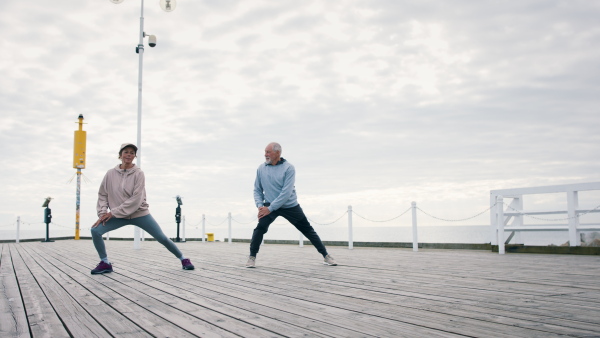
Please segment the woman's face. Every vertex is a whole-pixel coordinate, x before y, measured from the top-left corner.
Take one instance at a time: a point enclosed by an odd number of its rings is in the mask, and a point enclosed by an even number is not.
[[[134,149],[130,147],[127,147],[122,150],[121,155],[122,164],[131,164],[135,158],[136,157],[136,153]]]

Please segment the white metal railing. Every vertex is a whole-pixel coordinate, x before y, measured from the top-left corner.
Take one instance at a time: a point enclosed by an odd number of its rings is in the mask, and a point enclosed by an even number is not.
[[[592,209],[579,209],[579,192],[600,190],[600,182],[587,183],[508,189],[494,190],[490,191],[490,203],[491,245],[498,245],[500,255],[505,253],[505,246],[522,231],[568,231],[569,246],[581,246],[581,239],[579,235],[580,231],[600,230],[600,223],[594,223],[580,224],[579,217],[586,214],[600,212],[600,205]],[[550,194],[553,193],[565,193],[567,210],[523,210],[524,195],[543,194]],[[565,224],[524,224],[524,217],[546,221],[565,221]],[[538,216],[541,215],[559,215],[564,213],[568,217],[551,219]],[[505,232],[511,232],[507,238]],[[506,199],[512,199],[509,203]]]
[[[348,248],[353,249],[354,240],[353,235],[353,216],[356,216],[364,220],[372,222],[389,222],[397,219],[412,210],[411,216],[412,224],[412,245],[413,251],[418,251],[417,210],[428,216],[435,219],[448,222],[455,222],[467,220],[474,218],[483,214],[491,209],[491,207],[470,217],[458,219],[448,219],[437,217],[428,213],[417,206],[416,202],[413,201],[410,207],[398,215],[392,218],[384,220],[375,220],[364,217],[358,214],[353,210],[352,206],[348,206],[347,211],[343,213],[340,217],[333,221],[328,223],[319,223],[314,221],[309,218],[309,222],[320,225],[329,225],[335,223],[340,220],[347,214],[348,230]],[[255,218],[249,222],[240,222],[231,217],[231,212],[225,220],[230,220],[228,224],[229,234],[228,242],[231,243],[231,221],[232,220],[238,223],[245,224],[257,221]],[[302,248],[304,240],[303,234],[299,233],[298,245]],[[212,226],[217,226],[223,223],[225,219],[219,223]]]
[[[481,215],[489,210],[489,208],[470,217],[458,219],[449,219],[441,218],[431,214],[417,206],[416,202],[412,202],[410,207],[394,217],[382,220],[371,219],[356,213],[351,206],[336,219],[331,222],[324,223],[320,223],[310,219],[309,220],[312,224],[323,225],[330,225],[339,221],[347,215],[348,233],[348,248],[352,250],[354,245],[353,222],[355,216],[365,221],[381,223],[394,221],[411,211],[412,225],[412,246],[414,251],[418,251],[417,214],[417,212],[421,212],[426,216],[439,220],[449,222],[456,222],[474,218]],[[225,228],[227,233],[226,240],[232,244],[232,235],[233,231],[232,222],[243,224],[247,224],[257,222],[255,217],[247,222],[241,222],[233,217],[230,211],[227,216],[219,222],[214,224],[207,221],[206,215],[202,214],[202,219],[196,224],[190,226],[195,227],[201,225],[201,238],[202,242],[206,242],[207,223],[211,230],[217,228]],[[16,240],[20,240],[20,233],[23,223],[30,225],[35,224],[25,222],[18,216],[16,224]],[[185,215],[182,215],[183,222],[181,222],[183,238],[186,238],[187,219]],[[298,240],[299,246],[303,246],[304,236],[298,232]],[[53,226],[69,229],[72,227],[65,226],[52,222]],[[106,240],[110,240],[111,232],[107,232],[104,236]],[[0,228],[12,227],[14,224],[1,225]],[[158,224],[165,225],[170,224],[170,222],[161,222]]]
[[[374,220],[369,221],[376,222],[387,222],[398,218],[403,215],[410,210],[412,210],[412,236],[413,244],[412,242],[413,251],[418,251],[418,239],[417,232],[416,211],[417,209],[416,202],[412,202],[411,207],[399,215],[391,219],[387,220],[380,221]],[[345,215],[347,215],[348,229],[348,249],[353,249],[354,244],[353,237],[353,213],[355,214],[353,211],[352,206],[348,206],[347,210],[344,214],[334,221],[326,224],[330,224],[334,223],[338,221]],[[231,219],[232,221],[231,212],[228,215],[229,224],[228,222],[228,230],[229,234],[228,241],[230,244],[232,240],[231,236]],[[299,232],[298,246],[303,247],[304,241],[303,235]],[[313,223],[323,225],[323,224],[315,222],[309,219]],[[361,216],[356,215],[364,219],[369,220]]]
[[[593,209],[579,209],[579,191],[600,190],[600,182],[579,184],[539,187],[513,189],[491,190],[490,195],[490,207],[467,218],[451,219],[442,218],[431,214],[417,206],[416,202],[412,202],[411,206],[395,217],[383,220],[373,220],[356,213],[351,206],[338,218],[328,223],[319,223],[309,218],[310,223],[321,225],[328,225],[338,222],[347,215],[348,233],[348,248],[353,249],[354,242],[353,225],[353,218],[357,217],[370,222],[391,222],[401,217],[411,211],[412,227],[412,243],[413,251],[418,251],[417,212],[421,212],[425,216],[446,222],[458,222],[472,219],[490,211],[491,235],[489,241],[492,245],[499,245],[499,253],[504,253],[504,244],[509,243],[512,239],[519,240],[519,233],[523,231],[569,231],[570,246],[578,246],[582,244],[578,235],[579,231],[600,230],[600,223],[590,223],[582,224],[579,219],[582,215],[600,212],[600,205]],[[565,192],[567,199],[567,210],[523,210],[523,196],[530,194],[543,194]],[[208,222],[204,213],[196,226],[201,224],[202,242],[205,242],[206,228],[207,223],[212,228],[226,226],[228,243],[232,243],[232,222],[243,224],[252,223],[258,221],[255,217],[247,222],[241,222],[235,219],[229,211],[227,216],[216,224]],[[524,217],[552,221],[568,220],[568,224],[524,224]],[[23,223],[31,225],[18,217],[16,224],[17,231],[16,240],[20,239],[19,233]],[[557,219],[551,219],[539,217],[541,215],[559,215],[564,213],[568,217]],[[298,240],[299,246],[303,246],[303,235],[299,233]],[[183,230],[183,236],[185,241],[186,220],[184,215]],[[53,226],[69,228],[53,222]],[[509,237],[505,236],[506,232],[510,232]],[[0,227],[11,227],[10,224]],[[105,239],[109,239],[108,232]],[[161,222],[167,225],[169,222]]]

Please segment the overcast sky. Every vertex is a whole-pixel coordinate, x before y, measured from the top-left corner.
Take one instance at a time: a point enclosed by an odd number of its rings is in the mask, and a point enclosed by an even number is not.
[[[414,200],[421,209],[444,219],[459,219],[475,215],[489,207],[489,190],[600,181],[600,20],[600,1],[397,1],[179,0],[176,10],[167,14],[155,0],[145,2],[145,32],[157,36],[158,46],[144,49],[141,169],[145,171],[150,211],[164,227],[174,227],[175,195],[182,195],[187,224],[198,224],[203,213],[209,222],[220,223],[231,211],[236,221],[251,221],[256,214],[252,194],[256,169],[263,160],[264,147],[273,140],[282,144],[284,157],[296,166],[298,199],[311,220],[325,224],[339,218],[351,204],[357,213],[372,220],[387,220],[406,210]],[[137,142],[138,53],[140,0],[126,0],[117,6],[108,0],[4,1],[0,17],[0,187],[0,228],[14,223],[18,215],[27,223],[42,223],[44,197],[51,195],[54,223],[74,227],[76,182],[72,178],[73,135],[79,113],[84,115],[87,134],[87,161],[81,191],[81,225],[86,230],[96,219],[96,193],[106,171],[118,164],[117,153],[122,142]],[[584,208],[600,205],[598,193],[581,197]],[[489,224],[488,213],[460,224]],[[451,224],[436,220],[420,214],[420,224]],[[552,199],[532,199],[540,210]],[[408,213],[393,224],[411,225]],[[365,226],[391,224],[354,220]],[[333,225],[345,226],[345,219]]]

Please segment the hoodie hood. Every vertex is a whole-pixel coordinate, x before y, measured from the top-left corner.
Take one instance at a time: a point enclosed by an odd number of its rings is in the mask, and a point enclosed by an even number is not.
[[[135,173],[141,170],[136,164],[133,164],[133,167],[128,169],[122,169],[120,168],[121,164],[119,164],[115,166],[114,169],[122,175],[130,175]]]

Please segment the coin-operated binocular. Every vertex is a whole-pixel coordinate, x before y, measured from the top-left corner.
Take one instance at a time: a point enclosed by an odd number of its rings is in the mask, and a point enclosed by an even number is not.
[[[178,205],[176,209],[175,215],[175,219],[177,224],[177,237],[175,238],[175,242],[181,242],[180,233],[181,213],[182,198],[178,195],[175,197]]]
[[[42,206],[43,207],[45,207],[44,212],[44,222],[46,225],[46,235],[45,240],[41,241],[44,242],[53,242],[55,241],[49,239],[49,225],[51,222],[52,217],[51,213],[51,209],[49,208],[49,204],[52,198],[48,196]]]

